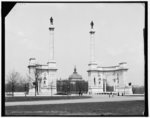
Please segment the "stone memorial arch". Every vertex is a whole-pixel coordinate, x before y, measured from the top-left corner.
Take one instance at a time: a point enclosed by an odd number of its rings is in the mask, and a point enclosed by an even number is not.
[[[94,94],[107,93],[106,86],[107,88],[107,84],[109,84],[113,86],[113,92],[115,92],[119,94],[132,94],[132,87],[128,85],[127,81],[126,80],[126,74],[128,70],[127,65],[127,63],[125,62],[120,63],[116,66],[103,67],[99,66],[98,65],[95,60],[95,40],[94,36],[95,32],[93,25],[94,26],[93,20],[90,25],[91,25],[91,29],[89,33],[90,33],[90,61],[88,65],[89,69],[87,70],[88,74],[89,92],[89,94]]]

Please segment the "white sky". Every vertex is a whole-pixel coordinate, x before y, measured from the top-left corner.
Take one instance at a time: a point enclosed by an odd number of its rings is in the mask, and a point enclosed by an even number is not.
[[[96,31],[95,37],[96,49],[96,60],[99,66],[111,66],[116,65],[121,62],[127,62],[129,69],[127,76],[127,80],[132,83],[137,85],[143,85],[144,79],[144,55],[143,46],[144,10],[144,5],[140,3],[115,3],[111,4],[107,3],[64,3],[17,3],[8,15],[5,20],[7,21],[5,22],[6,30],[5,29],[6,36],[5,43],[6,47],[6,74],[11,71],[16,70],[24,75],[29,72],[27,67],[29,62],[29,58],[34,57],[38,60],[39,63],[46,64],[48,60],[49,56],[49,29],[50,23],[49,18],[52,16],[54,20],[55,30],[55,59],[57,63],[58,71],[58,78],[67,78],[73,71],[74,65],[76,65],[78,74],[81,74],[84,79],[87,79],[87,72],[90,52],[89,51],[90,37],[89,33],[90,29],[90,23],[92,19],[94,22],[94,27]]]

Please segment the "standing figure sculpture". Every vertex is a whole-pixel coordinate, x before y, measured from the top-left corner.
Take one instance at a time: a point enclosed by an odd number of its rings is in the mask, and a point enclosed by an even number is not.
[[[91,23],[91,29],[93,29],[94,24],[92,20]]]
[[[50,21],[50,22],[53,26],[53,18],[51,16]]]

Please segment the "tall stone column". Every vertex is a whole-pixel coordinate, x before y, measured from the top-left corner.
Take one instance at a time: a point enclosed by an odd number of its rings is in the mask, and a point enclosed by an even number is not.
[[[97,70],[97,65],[95,61],[95,40],[94,36],[95,32],[93,28],[94,24],[92,20],[90,24],[91,28],[89,34],[90,32],[90,61],[88,65],[89,67],[88,72],[87,70],[88,74],[89,88],[89,92],[96,93],[98,91],[98,87],[96,85],[98,84],[94,84],[94,81],[98,80],[96,79],[98,78],[96,73],[98,72],[94,70]]]
[[[50,48],[50,55],[49,53],[50,57],[49,55],[49,60],[48,64],[49,68],[54,68],[52,69],[56,68],[56,62],[54,58],[54,30],[53,19],[51,16],[50,21],[50,25],[49,29],[50,33],[50,44],[49,42]]]
[[[90,61],[91,65],[93,63],[95,63],[95,40],[94,36],[95,32],[93,28],[94,25],[93,20],[90,25],[91,25],[91,29],[89,33],[90,33]]]
[[[51,16],[50,21],[50,25],[49,29],[50,33],[50,55],[49,59],[50,63],[52,61],[54,61],[54,31],[53,18]]]
[[[54,28],[55,30],[53,22],[53,18],[51,16],[50,21],[50,25],[49,29],[50,33],[50,38],[49,42],[50,40],[49,46],[50,44],[50,52],[49,56],[48,69],[48,87],[51,87],[52,89],[52,93],[55,94],[56,92],[56,88],[57,88],[56,84],[57,78],[56,76],[57,72],[56,62],[54,56]]]

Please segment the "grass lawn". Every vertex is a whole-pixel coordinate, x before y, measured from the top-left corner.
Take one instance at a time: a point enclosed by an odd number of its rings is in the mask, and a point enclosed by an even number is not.
[[[98,116],[104,115],[109,116],[118,116],[116,115],[123,116],[136,116],[138,115],[143,116],[144,108],[144,100],[141,100],[137,101],[131,101],[113,102],[106,102],[88,103],[76,103],[68,104],[44,105],[40,105],[22,106],[11,106],[5,107],[5,114],[8,115],[22,115],[20,116],[26,115],[33,116],[38,115],[42,115],[42,116],[46,115],[57,116],[76,115],[83,116],[81,115],[88,116],[88,115],[91,116],[95,115]]]
[[[91,96],[35,96],[37,97],[33,96],[29,96],[25,97],[24,96],[20,96],[18,97],[5,97],[5,102],[9,102],[22,101],[30,101],[45,100],[53,100],[68,99],[80,99],[87,98],[91,98]]]

